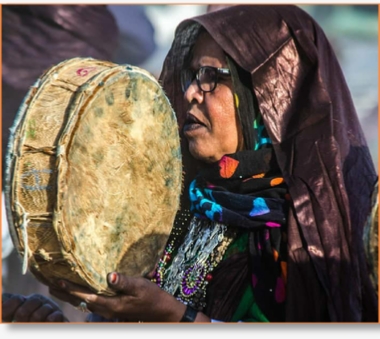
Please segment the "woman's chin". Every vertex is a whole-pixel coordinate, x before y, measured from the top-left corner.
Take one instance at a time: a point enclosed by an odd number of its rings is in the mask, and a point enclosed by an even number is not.
[[[221,159],[223,155],[214,154],[214,153],[208,151],[201,150],[196,147],[191,147],[191,145],[190,144],[189,150],[191,155],[196,159],[204,163],[208,164],[213,163],[220,160]]]

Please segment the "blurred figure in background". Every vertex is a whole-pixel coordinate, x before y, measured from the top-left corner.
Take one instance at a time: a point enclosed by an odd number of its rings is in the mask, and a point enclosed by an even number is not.
[[[121,64],[128,63],[140,67],[153,53],[156,49],[155,30],[146,12],[146,6],[132,5],[107,5],[108,8],[115,18],[119,31],[118,45],[116,51],[113,56],[112,61]]]

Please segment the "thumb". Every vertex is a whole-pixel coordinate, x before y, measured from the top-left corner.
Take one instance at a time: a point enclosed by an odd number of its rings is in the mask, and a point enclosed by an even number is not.
[[[116,291],[124,292],[124,294],[130,294],[128,295],[134,294],[134,292],[136,288],[136,278],[126,276],[117,272],[112,272],[107,275],[107,281],[109,286]]]

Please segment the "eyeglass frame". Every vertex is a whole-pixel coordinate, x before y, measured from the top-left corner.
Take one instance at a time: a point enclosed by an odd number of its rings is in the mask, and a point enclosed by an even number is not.
[[[185,87],[183,79],[183,74],[190,71],[190,69],[185,69],[181,71],[181,77],[180,75],[182,93],[183,92],[184,94],[188,89],[194,80],[195,78],[199,90],[205,93],[209,93],[213,91],[214,91],[217,86],[219,78],[219,75],[231,75],[231,73],[230,69],[226,68],[221,68],[210,66],[200,66],[196,71],[192,72],[192,79],[189,83],[185,89]],[[214,70],[216,75],[215,76],[215,83],[212,89],[208,90],[203,90],[199,79],[199,72],[202,70],[200,69],[203,69],[208,68]]]

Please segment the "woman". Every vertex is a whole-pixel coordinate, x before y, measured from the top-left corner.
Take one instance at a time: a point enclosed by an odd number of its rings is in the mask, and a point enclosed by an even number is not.
[[[149,279],[127,277],[112,271],[107,278],[111,287],[121,293],[116,297],[103,297],[64,281],[60,282],[61,290],[51,290],[52,294],[77,306],[84,300],[92,313],[88,321],[199,322],[222,321],[298,322],[377,321],[377,297],[368,275],[362,240],[362,230],[371,206],[371,196],[377,177],[347,86],[335,56],[322,30],[305,12],[295,6],[234,6],[182,22],[177,29],[172,47],[165,61],[161,77],[162,84],[175,110],[182,135],[182,146],[185,176],[181,208],[163,257]],[[37,306],[31,307],[13,297],[4,308],[8,320],[44,319]]]

